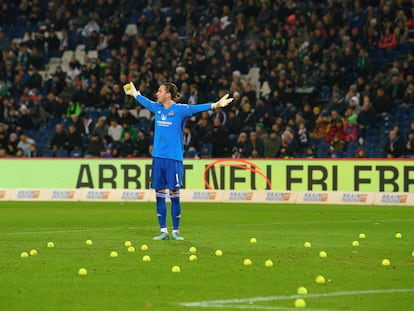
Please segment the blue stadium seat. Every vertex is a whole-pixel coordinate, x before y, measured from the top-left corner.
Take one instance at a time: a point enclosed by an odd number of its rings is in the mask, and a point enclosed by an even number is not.
[[[357,142],[349,142],[347,145],[346,152],[346,156],[349,157],[355,157],[359,146],[359,143]]]
[[[211,157],[213,152],[213,145],[210,143],[203,143],[199,151],[199,156],[202,157]]]
[[[194,158],[197,152],[195,151],[197,150],[189,150],[184,153],[184,158]]]
[[[330,155],[329,144],[324,142],[322,142],[318,145],[316,154],[317,158],[328,158],[332,157]]]
[[[56,157],[59,158],[66,158],[70,155],[68,155],[68,151],[66,150],[58,150],[56,153]]]
[[[43,148],[45,149],[42,149],[43,153],[43,157],[50,158],[55,157],[55,155],[53,151],[47,148]]]

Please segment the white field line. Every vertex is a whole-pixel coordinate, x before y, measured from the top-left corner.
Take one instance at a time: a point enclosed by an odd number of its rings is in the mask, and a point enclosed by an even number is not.
[[[293,222],[280,222],[247,224],[218,224],[202,225],[188,226],[193,228],[218,227],[239,227],[246,226],[250,227],[259,226],[284,225],[304,225],[321,224],[328,225],[326,224],[357,223],[369,223],[376,225],[381,223],[402,222],[414,222],[414,219],[385,219],[383,220],[365,220],[331,221],[330,222],[324,221]],[[91,228],[83,228],[75,229],[59,230],[61,229],[42,231],[34,231],[8,232],[0,232],[0,236],[3,235],[19,235],[42,234],[65,233],[74,233],[91,232],[106,231],[129,230],[151,229],[155,226],[147,226],[143,227],[113,227]]]
[[[405,289],[389,289],[369,290],[349,291],[345,291],[329,293],[325,293],[301,295],[297,294],[293,295],[285,295],[275,296],[257,297],[234,299],[216,300],[212,300],[193,302],[186,302],[178,304],[185,307],[202,308],[222,308],[245,309],[279,310],[296,310],[293,308],[289,308],[266,306],[250,305],[259,302],[264,302],[286,300],[291,300],[299,298],[307,299],[316,298],[336,297],[345,296],[367,295],[378,294],[410,293],[414,292],[414,288],[407,288]],[[309,311],[313,309],[305,309]],[[321,309],[317,309],[318,311],[322,311]]]
[[[145,229],[144,228],[144,227],[104,227],[102,228],[86,228],[74,229],[60,230],[36,231],[32,231],[10,232],[0,232],[0,236],[3,235],[22,235],[41,234],[48,234],[69,233],[78,233],[89,232],[108,231],[129,230]],[[147,229],[152,227],[145,227],[146,230]]]
[[[221,309],[219,308],[233,309],[237,309],[244,310],[248,309],[253,310],[262,310],[283,311],[295,311],[299,310],[297,308],[287,307],[267,306],[262,306],[256,305],[258,306],[250,305],[222,305],[217,304],[213,305],[205,306],[200,306],[200,308],[216,308]],[[333,309],[323,309],[306,308],[301,310],[310,311],[336,311]]]

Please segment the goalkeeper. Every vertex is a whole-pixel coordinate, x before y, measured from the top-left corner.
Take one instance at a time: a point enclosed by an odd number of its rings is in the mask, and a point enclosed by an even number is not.
[[[177,240],[184,240],[179,231],[181,214],[180,189],[182,187],[183,167],[183,131],[186,118],[200,112],[205,111],[219,107],[225,107],[234,100],[227,94],[218,101],[214,103],[210,103],[194,105],[182,104],[175,103],[181,97],[176,85],[169,82],[165,82],[160,85],[156,94],[157,103],[152,101],[142,95],[136,89],[133,83],[131,82],[123,86],[126,94],[134,97],[139,103],[150,111],[155,114],[155,124],[154,139],[152,157],[152,171],[151,175],[152,187],[155,191],[156,197],[156,209],[160,230],[160,234],[152,239],[157,240],[164,240],[169,239],[169,234],[166,221],[167,215],[166,199],[168,190],[171,203],[172,231],[172,239]]]

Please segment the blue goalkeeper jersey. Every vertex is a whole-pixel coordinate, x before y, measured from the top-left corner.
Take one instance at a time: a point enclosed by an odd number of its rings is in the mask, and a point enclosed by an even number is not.
[[[138,95],[136,98],[140,104],[155,114],[155,124],[153,148],[152,157],[165,158],[183,161],[183,131],[185,124],[186,118],[200,112],[206,111],[211,109],[211,103],[194,105],[182,104],[173,103],[168,109],[165,109],[161,103],[155,102],[150,100],[144,96]]]

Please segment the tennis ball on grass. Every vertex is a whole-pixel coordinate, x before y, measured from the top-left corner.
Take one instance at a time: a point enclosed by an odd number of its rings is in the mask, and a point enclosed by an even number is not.
[[[366,237],[367,236],[363,233],[360,233],[358,237],[361,239],[365,239]]]
[[[78,270],[78,274],[81,276],[86,276],[87,274],[87,270],[85,268],[81,268]]]
[[[111,259],[112,258],[114,258],[118,257],[118,253],[116,251],[112,251],[110,254]]]
[[[88,245],[92,245],[93,244],[92,240],[89,239],[85,241],[85,244]]]
[[[297,290],[297,294],[304,295],[306,295],[308,293],[307,288],[303,287],[299,287]]]
[[[133,246],[129,246],[128,248],[128,252],[135,252],[135,247]]]
[[[179,266],[173,266],[171,270],[173,273],[179,273],[181,271]]]
[[[323,276],[319,275],[320,276],[317,276],[315,280],[317,284],[325,284],[325,278]]]
[[[152,260],[151,259],[149,255],[144,255],[142,258],[142,259],[144,262],[148,262]]]
[[[29,254],[31,255],[29,256],[37,256],[38,255],[37,250],[33,249],[32,249]]]
[[[320,251],[319,256],[319,257],[324,258],[328,257],[327,256],[327,253],[324,251]]]
[[[294,306],[297,308],[304,308],[306,307],[306,303],[304,299],[298,298],[300,299],[296,299],[294,303]]]
[[[143,251],[147,251],[149,249],[148,246],[149,245],[143,244],[141,246],[141,250]]]
[[[257,239],[254,237],[253,236],[250,240],[250,243],[257,243]]]
[[[26,258],[30,255],[26,252],[22,252],[20,256],[22,258]]]
[[[352,244],[352,246],[356,247],[359,246],[359,241],[353,241]]]
[[[48,248],[54,248],[54,243],[52,242],[48,242],[47,245]]]
[[[129,247],[133,245],[132,244],[130,241],[125,241],[124,244],[125,247]]]
[[[383,259],[382,261],[382,265],[385,266],[389,266],[390,264],[390,260],[388,259]]]
[[[252,265],[252,261],[250,259],[246,258],[247,259],[244,259],[243,263],[245,266],[249,266]]]
[[[402,238],[402,234],[398,232],[398,233],[395,234],[395,238],[399,239]]]
[[[189,248],[189,252],[192,254],[195,254],[197,251],[196,247],[193,246]]]
[[[304,247],[306,248],[310,248],[311,246],[311,242],[308,242],[308,241],[304,243]]]
[[[273,261],[269,259],[265,261],[265,266],[268,267],[273,267]]]
[[[215,251],[215,255],[219,257],[223,255],[223,252],[219,249]]]
[[[193,254],[189,256],[189,261],[196,261],[197,260],[197,256],[194,254]]]

